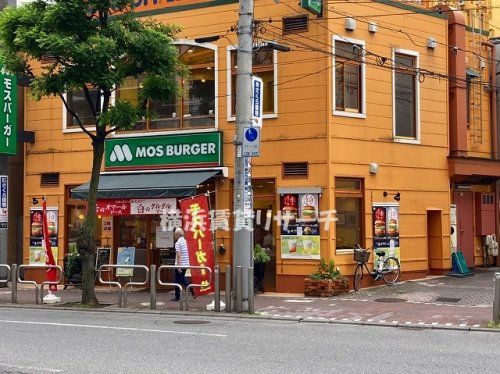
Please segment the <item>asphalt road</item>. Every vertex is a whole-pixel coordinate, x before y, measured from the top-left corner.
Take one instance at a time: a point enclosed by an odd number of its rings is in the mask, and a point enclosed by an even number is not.
[[[0,308],[0,373],[192,373],[197,372],[216,373],[304,373],[319,372],[338,373],[388,372],[411,373],[448,373],[465,372],[498,373],[500,366],[500,333],[413,329],[325,324],[201,317],[194,318],[159,315],[41,310]],[[195,321],[204,324],[182,324]]]

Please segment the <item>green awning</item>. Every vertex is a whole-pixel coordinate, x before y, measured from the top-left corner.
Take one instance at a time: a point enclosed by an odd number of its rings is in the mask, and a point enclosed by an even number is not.
[[[221,172],[217,170],[215,171],[200,171],[178,172],[115,174],[101,174],[99,181],[98,194],[97,199],[114,198],[153,198],[176,197],[188,197],[196,194],[198,185],[202,184],[207,180]],[[87,199],[89,188],[89,183],[86,183],[71,190],[71,197],[78,199]]]

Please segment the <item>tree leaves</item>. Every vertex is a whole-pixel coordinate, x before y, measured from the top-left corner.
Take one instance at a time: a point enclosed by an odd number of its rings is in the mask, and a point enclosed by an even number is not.
[[[59,95],[71,90],[82,90],[85,86],[100,91],[104,104],[96,113],[95,121],[100,127],[129,128],[131,123],[144,115],[145,105],[136,106],[117,101],[113,106],[111,98],[112,91],[128,77],[143,77],[144,88],[141,92],[143,103],[148,99],[167,100],[178,93],[177,80],[186,75],[186,70],[179,61],[177,48],[173,44],[174,37],[179,30],[177,26],[167,25],[151,20],[138,20],[133,12],[133,0],[37,0],[19,7],[7,9],[0,14],[0,42],[3,46],[0,57],[7,69],[15,73],[26,74],[32,78],[31,88],[33,97],[39,100],[44,96]],[[107,132],[102,132],[96,136],[105,136]],[[94,105],[89,100],[88,105]]]

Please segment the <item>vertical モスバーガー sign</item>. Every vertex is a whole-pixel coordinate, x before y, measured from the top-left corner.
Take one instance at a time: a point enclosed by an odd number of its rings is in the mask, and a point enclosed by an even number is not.
[[[6,72],[6,70],[2,67],[0,74],[0,125],[0,154],[4,154],[15,155],[17,151],[17,77]]]

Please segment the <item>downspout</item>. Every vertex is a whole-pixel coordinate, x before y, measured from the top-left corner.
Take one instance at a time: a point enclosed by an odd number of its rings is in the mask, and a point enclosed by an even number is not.
[[[498,159],[497,126],[497,111],[496,76],[496,68],[495,64],[496,58],[496,48],[495,44],[489,41],[482,41],[481,44],[482,45],[490,48],[490,77],[491,89],[490,96],[491,114],[490,118],[491,140],[491,158],[494,160]]]

